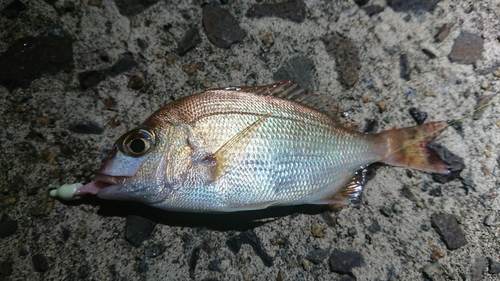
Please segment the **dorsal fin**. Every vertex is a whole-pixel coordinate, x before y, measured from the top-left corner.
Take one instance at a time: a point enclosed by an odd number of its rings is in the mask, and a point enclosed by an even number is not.
[[[338,116],[335,107],[336,102],[331,97],[324,95],[314,94],[308,93],[306,89],[302,88],[299,83],[295,83],[291,80],[286,80],[266,85],[258,86],[232,86],[224,88],[212,89],[215,90],[219,90],[238,91],[247,92],[259,95],[266,95],[278,97],[278,98],[290,100],[306,106],[321,112],[338,121]]]

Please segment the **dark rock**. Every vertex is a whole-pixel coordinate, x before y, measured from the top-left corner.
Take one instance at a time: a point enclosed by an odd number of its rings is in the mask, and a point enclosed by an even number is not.
[[[439,43],[441,42],[448,36],[452,26],[452,24],[448,23],[447,23],[443,25],[437,33],[434,38],[435,38],[435,42]]]
[[[312,83],[312,73],[314,72],[315,68],[313,61],[307,57],[303,56],[299,56],[292,59],[287,62],[274,73],[273,78],[276,81],[280,81],[290,79],[296,82],[300,82],[301,87],[305,89],[310,93],[314,92],[314,87]]]
[[[69,238],[71,234],[70,230],[64,227],[62,227],[62,231],[63,241],[66,242]]]
[[[144,84],[144,80],[141,76],[137,75],[131,75],[129,81],[128,86],[133,89],[136,90],[138,90],[142,88]]]
[[[374,234],[382,230],[381,229],[381,228],[377,220],[373,219],[372,218],[372,223],[369,227],[368,225],[368,231]]]
[[[330,250],[331,249],[317,249],[310,251],[305,258],[315,264],[320,264],[324,259],[328,257]]]
[[[335,249],[332,253],[329,259],[330,269],[331,271],[336,273],[353,275],[352,271],[354,267],[361,267],[365,265],[364,258],[361,253],[352,251],[342,251]]]
[[[27,88],[32,80],[39,78],[44,73],[55,74],[61,70],[70,71],[73,67],[73,56],[72,39],[53,35],[43,37],[28,37],[17,40],[0,56],[0,84],[11,91],[18,87]]]
[[[190,278],[194,279],[195,277],[195,270],[198,259],[199,259],[200,247],[195,247],[192,252],[189,262],[189,272]]]
[[[411,188],[407,186],[404,186],[401,191],[401,194],[408,199],[413,202],[417,202],[417,199],[411,190]]]
[[[500,262],[494,260],[490,258],[489,259],[489,271],[487,271],[491,274],[499,274],[500,272]]]
[[[228,10],[222,8],[218,2],[211,2],[203,7],[203,25],[208,38],[211,43],[218,47],[228,49],[233,44],[241,41],[245,38],[246,32],[240,28],[239,24],[235,18],[231,14]]]
[[[136,269],[138,273],[146,273],[149,269],[149,267],[146,261],[142,259],[139,259],[139,260],[137,264],[137,269]]]
[[[29,133],[23,138],[26,140],[32,141],[32,140],[40,142],[43,141],[45,141],[45,138],[41,133],[30,130]]]
[[[137,38],[137,45],[140,47],[138,48],[145,49],[150,45],[147,43],[148,42],[140,38]]]
[[[226,244],[233,252],[238,253],[241,248],[241,244],[249,244],[253,248],[255,252],[262,260],[265,266],[269,267],[273,265],[273,261],[272,259],[263,248],[260,240],[252,229],[251,229],[231,237],[226,241]]]
[[[483,280],[483,272],[487,270],[488,266],[488,261],[486,258],[482,257],[477,257],[473,260],[475,262],[470,264],[470,269],[471,279],[469,280]]]
[[[94,70],[90,70],[92,71],[86,71],[78,74],[78,78],[80,85],[82,89],[86,89],[94,86],[105,79],[106,78],[105,74],[100,71]]]
[[[7,280],[6,276],[7,277],[11,275],[13,271],[13,262],[9,260],[6,260],[0,263],[0,280]]]
[[[427,231],[431,228],[426,224],[422,224],[421,227],[422,230]]]
[[[79,267],[78,266],[77,272],[80,279],[84,279],[89,275],[91,271],[91,267],[87,264],[84,264]]]
[[[429,195],[436,197],[441,197],[443,196],[442,192],[441,187],[440,188],[439,186],[434,188],[429,191]]]
[[[454,154],[446,148],[440,145],[433,143],[427,146],[432,150],[436,152],[439,157],[447,163],[449,164],[450,168],[450,173],[446,175],[433,173],[432,176],[433,180],[440,183],[445,183],[454,180],[459,177],[461,172],[465,167],[463,159],[458,156]]]
[[[18,224],[16,220],[11,220],[7,214],[3,214],[0,220],[0,239],[2,239],[10,236],[14,234],[18,228]]]
[[[141,243],[150,237],[156,225],[154,221],[138,216],[134,215],[129,215],[126,220],[125,231],[125,236],[126,240],[136,247],[140,247]]]
[[[368,16],[371,17],[375,15],[380,13],[380,12],[384,11],[385,7],[377,5],[371,5],[364,8],[363,9]]]
[[[452,48],[452,50],[448,56],[451,62],[455,62],[463,64],[476,64],[477,60],[481,59],[482,54],[483,50],[483,39],[480,35],[468,32],[469,31],[462,31],[460,35],[456,38]]]
[[[214,259],[209,262],[208,269],[211,271],[221,272],[221,270],[219,266],[220,262],[218,259]]]
[[[423,11],[432,12],[435,8],[438,2],[442,1],[440,0],[387,0],[387,4],[395,11],[398,12],[421,11]]]
[[[84,134],[102,134],[104,130],[104,129],[97,124],[97,123],[90,121],[86,122],[83,122],[70,124],[68,127],[69,130],[75,133]]]
[[[460,228],[456,219],[453,215],[449,214],[442,214],[434,213],[431,217],[431,222],[433,227],[438,233],[442,238],[449,250],[453,250],[468,244],[464,233],[461,228]]]
[[[422,52],[430,59],[435,59],[437,57],[433,52],[429,50],[424,48],[423,50],[422,48]]]
[[[15,0],[9,4],[2,9],[0,13],[4,16],[9,19],[13,19],[17,18],[22,11],[26,10],[26,6],[20,1],[19,0]]]
[[[355,4],[356,4],[361,7],[362,6],[368,3],[370,1],[368,0],[354,0]]]
[[[104,51],[99,54],[100,59],[104,62],[109,62],[110,58],[109,59],[109,54],[106,52]]]
[[[258,18],[270,16],[278,17],[284,19],[288,19],[295,22],[300,23],[304,21],[306,16],[306,6],[303,1],[297,0],[292,1],[273,4],[267,3],[259,4],[255,4],[251,6],[246,15],[248,17],[253,17]]]
[[[349,88],[353,86],[358,80],[359,76],[359,70],[361,69],[361,65],[359,57],[359,52],[358,48],[353,41],[347,38],[337,34],[336,34],[322,38],[325,45],[327,53],[334,57],[336,62],[336,70],[339,74],[340,81],[344,87]]]
[[[108,68],[102,70],[103,73],[108,76],[116,76],[129,71],[133,69],[135,66],[135,62],[133,57],[132,54],[128,53],[123,56],[123,57],[119,59],[119,61],[112,66]]]
[[[161,255],[165,252],[166,248],[163,244],[157,243],[159,244],[154,244],[148,247],[146,254],[148,257],[152,258],[157,257]]]
[[[37,272],[45,272],[49,270],[49,267],[48,262],[46,257],[40,254],[36,254],[32,257],[32,261],[34,268]]]
[[[378,127],[378,123],[376,119],[365,119],[365,124],[363,128],[363,132],[366,133],[373,134],[377,132]]]
[[[408,59],[406,54],[402,54],[401,53],[399,62],[400,68],[400,77],[405,80],[409,82],[410,78],[411,69],[409,65]]]
[[[134,16],[142,12],[151,6],[157,3],[160,0],[114,0],[115,3],[119,10],[120,14],[121,14],[128,17]]]
[[[184,36],[180,42],[179,42],[177,50],[178,54],[181,56],[185,55],[187,52],[195,48],[196,46],[202,42],[198,29],[196,27],[192,27],[194,28],[189,29]]]

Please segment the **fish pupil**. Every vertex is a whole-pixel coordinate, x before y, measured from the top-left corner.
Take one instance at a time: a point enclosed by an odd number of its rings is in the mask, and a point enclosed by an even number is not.
[[[132,152],[137,153],[141,153],[146,149],[146,145],[144,140],[142,139],[135,139],[131,141],[129,147]]]

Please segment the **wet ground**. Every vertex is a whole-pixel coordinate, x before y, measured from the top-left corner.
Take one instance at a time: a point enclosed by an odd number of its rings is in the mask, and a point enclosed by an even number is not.
[[[0,110],[2,117],[0,131],[0,280],[427,280],[497,280],[500,275],[500,177],[500,3],[496,0],[470,1],[381,1],[263,1],[53,0],[0,0]],[[424,122],[465,118],[448,129],[437,139],[435,148],[453,165],[453,176],[446,178],[384,165],[376,168],[359,202],[340,208],[310,206],[288,207],[223,215],[190,214],[161,211],[135,203],[106,201],[90,196],[78,201],[64,202],[50,198],[49,190],[66,183],[90,181],[115,140],[167,102],[214,87],[267,84],[292,77],[311,92],[334,97],[342,120],[362,130],[379,131]]]

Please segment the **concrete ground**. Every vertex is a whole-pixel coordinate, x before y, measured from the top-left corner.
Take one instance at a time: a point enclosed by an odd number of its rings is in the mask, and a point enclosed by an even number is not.
[[[500,276],[500,200],[498,196],[500,156],[500,2],[496,0],[466,1],[455,0],[431,1],[332,1],[308,0],[267,6],[256,0],[203,1],[109,0],[0,0],[0,148],[0,280],[413,280],[498,280]],[[89,182],[117,137],[139,124],[164,103],[214,87],[267,84],[289,77],[295,78],[312,92],[333,97],[338,103],[343,120],[362,129],[370,118],[377,121],[377,131],[415,125],[409,109],[427,113],[427,121],[464,119],[446,130],[436,141],[463,160],[464,169],[459,159],[454,179],[446,181],[418,171],[381,165],[367,184],[359,203],[333,210],[306,206],[222,215],[190,214],[159,211],[140,204],[101,200],[92,196],[77,201],[65,202],[50,198],[49,190],[66,183]],[[488,106],[471,116],[472,111],[483,104]]]

